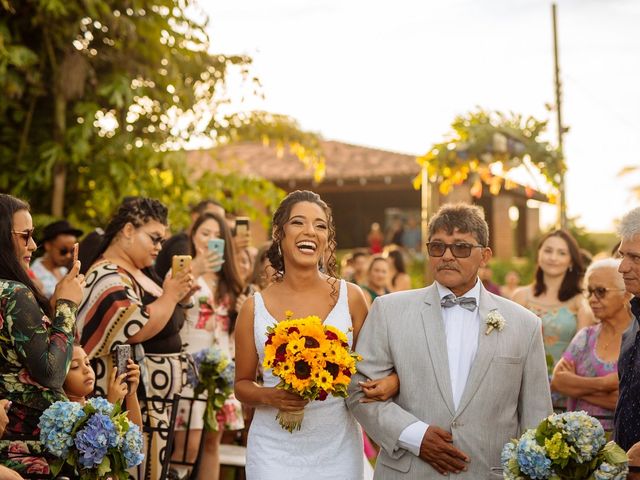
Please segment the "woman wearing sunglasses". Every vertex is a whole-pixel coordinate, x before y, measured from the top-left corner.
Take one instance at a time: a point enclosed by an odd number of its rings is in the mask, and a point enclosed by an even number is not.
[[[135,360],[141,364],[141,388],[144,394],[141,405],[147,426],[163,426],[167,421],[167,411],[164,403],[149,401],[153,398],[166,399],[182,390],[182,373],[189,363],[190,356],[183,352],[179,332],[184,320],[183,309],[193,293],[193,275],[186,269],[174,276],[169,274],[163,282],[156,276],[151,267],[161,248],[167,225],[167,208],[157,200],[135,196],[124,201],[106,228],[95,259],[87,273],[86,295],[77,315],[82,326],[81,344],[94,365],[96,392],[104,396],[115,367],[113,353],[117,345],[126,343],[132,346]],[[151,470],[146,477],[153,480],[159,477],[159,467],[166,440],[154,435],[147,452]]]
[[[576,335],[554,369],[551,385],[552,390],[568,396],[567,410],[574,411],[583,410],[594,416],[599,417],[606,431],[610,431],[613,426],[612,419],[618,396],[618,385],[617,362],[620,350],[622,335],[631,322],[630,301],[631,295],[626,292],[623,277],[618,271],[620,260],[614,259],[602,259],[591,264],[586,274],[587,289],[585,295],[593,312],[599,323],[582,329]]]
[[[513,300],[531,311],[541,318],[545,351],[550,372],[560,359],[577,331],[584,327],[594,323],[593,316],[586,301],[581,293],[581,283],[584,269],[578,245],[574,238],[566,230],[555,230],[545,235],[539,244],[536,270],[533,284],[519,288],[514,294]],[[555,407],[564,407],[565,399],[557,395],[553,398]]]
[[[36,245],[33,239],[33,225],[28,204],[10,195],[0,194],[0,359],[0,399],[11,400],[11,407],[7,410],[8,422],[0,446],[0,463],[11,463],[11,468],[22,474],[33,473],[49,474],[49,468],[45,459],[41,457],[42,448],[38,441],[11,442],[11,438],[15,439],[21,436],[32,437],[39,434],[38,421],[42,412],[57,400],[66,400],[62,388],[71,359],[76,323],[76,311],[83,297],[83,276],[78,274],[80,265],[77,261],[66,276],[57,284],[51,304],[34,285],[27,272]]]

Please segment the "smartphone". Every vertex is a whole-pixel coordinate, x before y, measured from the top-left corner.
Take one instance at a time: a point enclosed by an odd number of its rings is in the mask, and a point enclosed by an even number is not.
[[[192,257],[189,255],[174,255],[172,258],[172,277],[176,277],[180,273],[190,268],[191,264]]]
[[[76,265],[75,264],[78,260],[79,247],[79,243],[76,242],[73,246],[73,261],[72,265]]]
[[[235,226],[235,230],[236,236],[245,236],[249,235],[250,227],[250,221],[249,217],[240,216],[236,218]]]
[[[208,247],[209,251],[216,252],[221,259],[224,259],[224,253],[225,243],[224,239],[216,238],[208,241]],[[222,266],[221,265],[212,270],[215,272],[219,272]]]
[[[128,344],[120,344],[115,347],[115,365],[117,368],[117,377],[128,371],[128,361],[131,357],[131,346]]]

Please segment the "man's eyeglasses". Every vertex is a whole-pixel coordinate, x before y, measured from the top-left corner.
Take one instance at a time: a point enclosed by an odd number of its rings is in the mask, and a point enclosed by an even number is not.
[[[59,254],[63,256],[66,256],[73,253],[73,248],[69,249],[69,248],[64,247],[59,249]]]
[[[147,232],[143,232],[150,238],[154,246],[158,246],[162,247],[165,241],[164,237],[156,236],[152,235]]]
[[[614,288],[596,287],[594,288],[588,287],[584,294],[587,299],[591,297],[592,293],[598,299],[602,299],[606,296],[608,291],[625,291],[625,289],[619,288]]]
[[[12,233],[20,237],[24,240],[25,246],[25,247],[29,245],[29,242],[33,236],[34,230],[35,230],[33,227],[32,229],[23,231],[18,231],[12,230]]]
[[[433,242],[428,242],[427,245],[428,252],[431,257],[443,257],[447,249],[449,249],[454,257],[459,258],[466,258],[470,256],[473,248],[484,248],[484,245],[476,245],[462,242],[450,244],[438,241]]]

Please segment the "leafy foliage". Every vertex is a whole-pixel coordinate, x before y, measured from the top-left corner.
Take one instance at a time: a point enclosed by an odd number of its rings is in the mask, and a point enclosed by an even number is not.
[[[538,169],[552,186],[557,188],[562,174],[566,167],[558,153],[548,142],[543,141],[539,138],[546,128],[546,122],[539,121],[534,118],[515,114],[507,115],[501,112],[490,112],[479,109],[464,116],[458,116],[451,125],[452,131],[448,140],[434,145],[426,154],[418,158],[418,163],[424,168],[430,181],[439,182],[441,194],[447,194],[455,186],[469,179],[472,183],[471,194],[476,197],[482,196],[483,184],[489,185],[490,193],[496,195],[503,186],[508,189],[513,188],[516,184],[491,173],[492,165],[500,164],[504,173],[516,167],[523,166],[528,169],[532,166]],[[415,187],[419,187],[422,176],[417,176],[414,182]]]
[[[282,192],[260,180],[244,179],[233,173],[219,174],[208,172],[199,177],[186,163],[185,147],[222,145],[245,139],[276,141],[282,148],[286,145],[321,176],[324,168],[316,135],[301,132],[297,124],[286,117],[259,112],[237,113],[230,109],[229,78],[242,77],[242,89],[259,95],[260,82],[249,74],[251,59],[245,56],[214,54],[207,28],[209,20],[193,0],[1,0],[0,5],[0,87],[4,93],[0,98],[0,189],[31,201],[35,211],[67,216],[84,225],[101,225],[124,196],[142,194],[156,196],[170,205],[174,223],[183,224],[187,219],[186,205],[209,195],[219,199],[231,210],[255,210],[255,198],[265,195],[267,208],[281,198]]]

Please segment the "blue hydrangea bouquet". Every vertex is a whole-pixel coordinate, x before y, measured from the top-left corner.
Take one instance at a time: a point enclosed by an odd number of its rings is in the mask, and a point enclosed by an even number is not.
[[[552,414],[541,422],[537,429],[527,430],[521,437],[506,444],[502,452],[501,460],[503,468],[503,478],[509,480],[548,479],[550,480],[624,480],[628,473],[628,459],[626,453],[614,442],[606,442],[605,433],[600,422],[583,411]]]
[[[138,426],[127,419],[126,412],[121,411],[119,404],[113,405],[103,398],[98,397],[88,400],[84,406],[78,403],[69,401],[58,401],[51,405],[40,417],[40,443],[57,459],[51,463],[51,471],[55,477],[66,464],[73,468],[77,479],[81,480],[128,479],[128,469],[138,465],[144,460],[142,435]]]
[[[214,345],[193,355],[194,362],[198,373],[198,378],[190,378],[196,397],[206,391],[207,397],[207,401],[204,416],[204,424],[206,430],[213,431],[217,431],[219,427],[217,418],[217,414],[223,407],[225,402],[233,392],[233,388],[235,377],[235,364]]]

